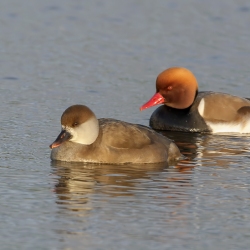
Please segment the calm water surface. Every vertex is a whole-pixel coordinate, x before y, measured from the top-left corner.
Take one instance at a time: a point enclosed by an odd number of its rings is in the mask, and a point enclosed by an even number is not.
[[[148,120],[154,108],[139,113],[139,108],[155,91],[155,77],[165,68],[177,65],[187,67],[193,71],[198,78],[200,89],[222,91],[237,95],[250,96],[250,1],[216,0],[206,1],[200,0],[176,1],[170,0],[142,1],[136,0],[116,1],[112,0],[102,1],[61,0],[27,1],[8,0],[0,2],[0,65],[0,134],[1,138],[0,157],[0,235],[1,249],[172,249],[248,249],[250,242],[250,155],[249,148],[250,140],[249,136],[191,134],[166,132],[165,135],[176,141],[186,159],[172,166],[165,165],[88,165],[51,163],[49,145],[60,132],[60,116],[67,107],[76,103],[88,105],[99,117],[111,117],[148,126]]]

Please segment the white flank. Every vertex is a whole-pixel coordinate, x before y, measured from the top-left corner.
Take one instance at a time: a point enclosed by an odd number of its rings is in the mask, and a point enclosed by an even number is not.
[[[247,120],[240,122],[242,123],[229,122],[231,123],[220,123],[206,122],[207,124],[211,129],[213,133],[250,133],[250,117],[248,116],[244,118]]]

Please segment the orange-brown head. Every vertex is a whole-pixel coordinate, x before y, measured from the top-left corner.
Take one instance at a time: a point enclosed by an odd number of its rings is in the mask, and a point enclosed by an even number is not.
[[[154,106],[158,104],[164,104],[170,107],[180,109],[184,109],[192,105],[198,90],[198,84],[196,78],[193,73],[189,70],[185,68],[179,67],[173,67],[164,71],[159,74],[156,80],[156,93],[148,102],[141,106],[140,110],[142,110]]]

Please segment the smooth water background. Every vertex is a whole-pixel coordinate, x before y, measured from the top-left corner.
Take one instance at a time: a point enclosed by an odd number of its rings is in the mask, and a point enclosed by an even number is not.
[[[164,133],[175,141],[188,158],[174,166],[164,164],[139,166],[56,164],[51,164],[49,145],[60,132],[60,116],[67,107],[76,103],[88,105],[99,117],[111,117],[148,126],[148,120],[154,108],[139,113],[139,107],[155,92],[155,77],[164,69],[173,66],[184,66],[193,71],[198,78],[200,89],[222,91],[241,96],[250,96],[250,1],[216,0],[207,1],[201,0],[160,0],[150,1],[128,0],[124,1],[38,0],[9,0],[0,2],[0,139],[0,249],[200,249],[248,249],[250,242],[250,155],[249,148],[250,140],[248,136],[228,135],[223,136],[176,133]]]

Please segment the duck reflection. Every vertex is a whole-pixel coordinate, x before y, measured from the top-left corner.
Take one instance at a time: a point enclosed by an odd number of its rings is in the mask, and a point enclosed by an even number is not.
[[[186,169],[190,163],[193,167],[198,166],[211,166],[226,167],[233,161],[232,157],[247,155],[249,154],[249,144],[250,140],[248,136],[233,134],[215,134],[217,135],[209,134],[193,133],[177,132],[165,131],[160,133],[164,135],[175,141],[181,152],[181,153],[187,157],[185,161],[181,161],[175,166],[177,167]],[[236,160],[236,158],[233,159]]]
[[[81,211],[78,215],[83,216],[99,204],[106,205],[114,198],[125,197],[119,202],[124,202],[125,207],[126,200],[136,200],[141,198],[145,199],[150,193],[158,193],[153,200],[176,206],[185,206],[192,200],[189,190],[193,188],[197,179],[197,173],[200,177],[201,172],[196,170],[197,167],[222,167],[224,168],[237,161],[237,157],[241,158],[245,155],[249,155],[249,151],[248,147],[250,139],[247,137],[225,136],[203,134],[177,133],[170,132],[164,134],[175,141],[186,158],[173,166],[169,166],[165,163],[159,164],[119,165],[102,165],[78,163],[52,162],[52,172],[57,179],[57,183],[54,189],[58,197],[57,202],[60,206],[60,211]],[[150,198],[148,202],[153,202]]]
[[[183,160],[178,162],[175,166],[175,168],[179,169],[179,171],[183,173],[187,172],[188,173],[196,166],[195,162],[195,158],[197,157],[198,146],[197,145],[201,139],[201,134],[197,133],[173,132],[175,131],[157,131],[159,132],[165,136],[166,136],[174,141],[179,148],[181,152],[186,158]]]
[[[74,163],[70,163],[53,161],[51,164],[53,175],[58,177],[54,190],[56,193],[58,198],[57,202],[61,208],[65,208],[71,211],[84,211],[86,212],[92,208],[92,204],[95,199],[99,200],[101,196],[104,201],[108,197],[117,197],[121,196],[131,197],[139,194],[137,192],[147,193],[149,188],[153,188],[158,185],[165,190],[163,191],[172,194],[168,194],[169,198],[173,198],[175,191],[170,186],[174,187],[175,186],[189,186],[192,178],[190,175],[185,176],[186,173],[190,173],[190,171],[172,167],[171,168],[165,163],[158,164],[120,165],[97,165]],[[185,175],[177,176],[179,172],[185,172]],[[154,182],[156,178],[157,183]],[[176,183],[173,185],[170,183]]]
[[[55,191],[60,195],[60,199],[66,199],[63,194],[74,193],[90,193],[94,190],[100,189],[101,193],[107,193],[110,195],[123,195],[127,196],[132,195],[129,191],[137,184],[137,180],[147,179],[150,178],[150,173],[155,171],[158,172],[169,166],[165,163],[154,164],[124,165],[109,165],[103,164],[99,165],[95,164],[73,163],[54,161],[50,164],[54,167],[52,172],[58,176],[59,176],[58,184],[55,187]]]

